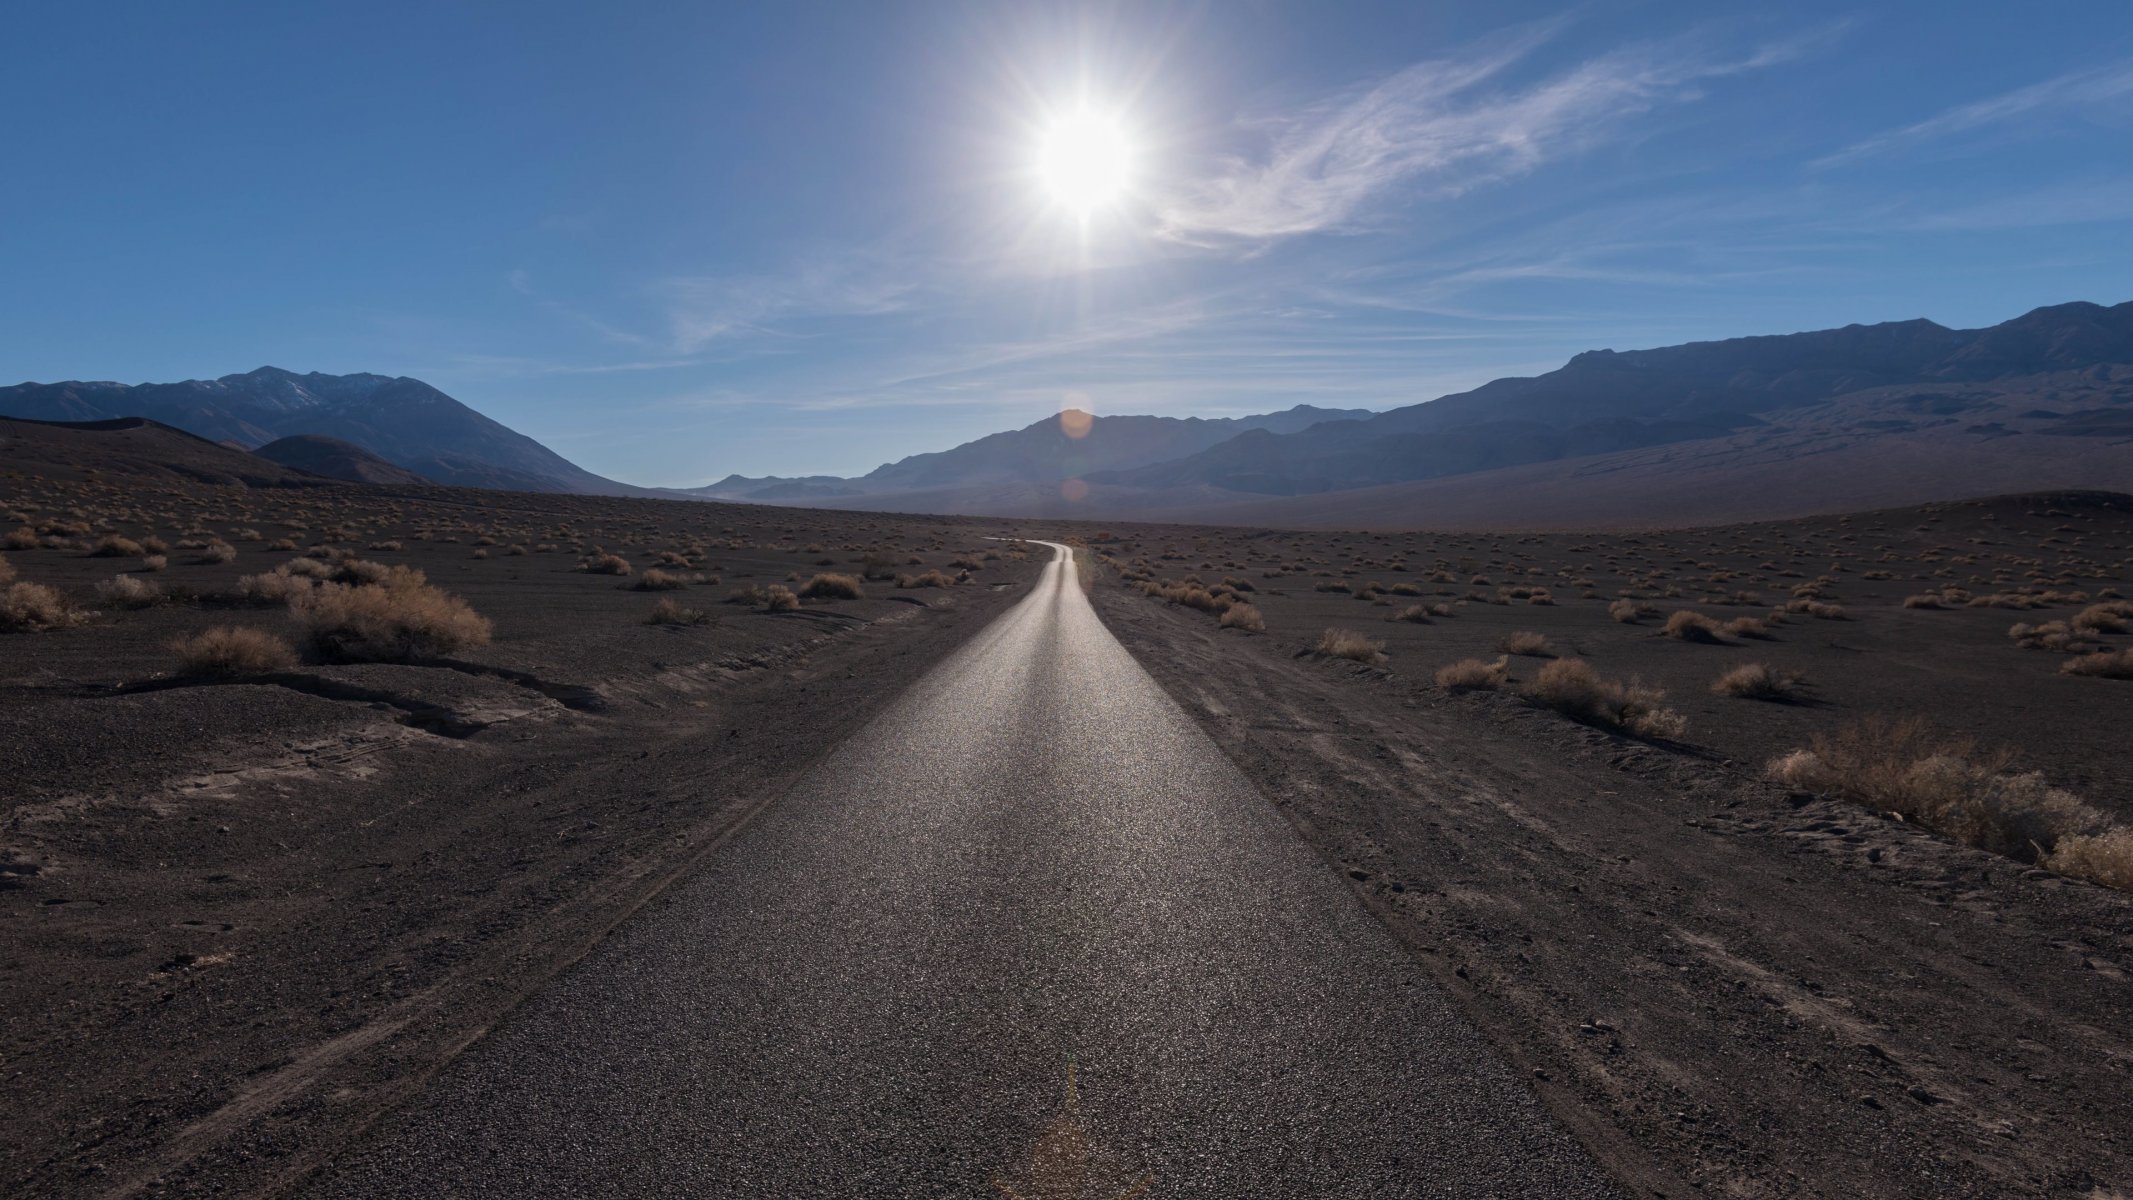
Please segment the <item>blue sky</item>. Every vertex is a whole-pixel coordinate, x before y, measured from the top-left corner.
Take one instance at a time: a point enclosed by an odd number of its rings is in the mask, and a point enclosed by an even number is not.
[[[0,378],[158,381],[277,367],[417,375],[606,476],[681,486],[739,473],[853,473],[1079,405],[1100,412],[1233,415],[1308,403],[1382,409],[1553,366],[1576,352],[1923,316],[1954,326],[1986,325],[2048,302],[2133,299],[2133,7],[2123,0],[1830,5],[1214,2],[1195,4],[845,3],[28,3],[9,8],[10,69],[0,75]],[[1118,202],[1086,215],[1061,211],[1033,178],[1043,128],[1079,104],[1113,114],[1133,147],[1130,185]]]

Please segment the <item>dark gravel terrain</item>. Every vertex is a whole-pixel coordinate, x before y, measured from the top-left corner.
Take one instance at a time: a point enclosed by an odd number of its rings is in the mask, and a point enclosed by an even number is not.
[[[974,522],[842,517],[728,506],[420,489],[242,488],[122,474],[122,459],[98,471],[0,480],[0,513],[49,530],[34,547],[0,553],[19,579],[55,587],[89,615],[72,627],[0,633],[0,1062],[10,1098],[0,1130],[0,1195],[267,1194],[321,1162],[709,849],[939,658],[1022,595],[1037,566]],[[266,675],[222,682],[177,677],[170,639],[221,624],[292,633],[289,613],[235,598],[236,583],[329,543],[371,561],[413,566],[495,622],[490,643],[410,662],[306,662]],[[909,574],[940,568],[950,586],[899,588],[893,579],[866,581],[861,599],[810,600],[785,613],[722,602],[733,589],[861,570],[869,552]],[[164,569],[91,553],[106,532],[171,542]],[[136,610],[107,603],[94,587],[118,572],[155,582],[164,599]],[[645,593],[630,587],[670,552],[693,558],[680,590]],[[596,541],[635,564],[627,578],[573,569]],[[707,612],[704,625],[645,625],[661,597]],[[226,538],[235,560],[213,564],[177,543]]]

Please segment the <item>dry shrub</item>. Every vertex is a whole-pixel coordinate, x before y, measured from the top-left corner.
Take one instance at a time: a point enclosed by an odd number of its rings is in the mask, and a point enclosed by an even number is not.
[[[1433,624],[1430,612],[1427,606],[1417,604],[1404,607],[1385,618],[1390,621],[1424,624]]]
[[[680,590],[690,585],[686,577],[655,568],[647,568],[630,586],[632,590],[645,591]]]
[[[73,606],[62,593],[48,586],[27,582],[15,582],[0,592],[0,631],[63,629],[80,623],[87,618]]]
[[[1263,617],[1254,604],[1238,602],[1223,611],[1218,622],[1220,628],[1234,628],[1250,632],[1264,632],[1266,627]]]
[[[1609,605],[1608,612],[1611,618],[1619,623],[1634,624],[1657,615],[1658,611],[1656,607],[1625,598],[1616,600]]]
[[[138,609],[152,606],[163,599],[163,592],[154,582],[130,575],[121,574],[96,585],[96,595],[103,602],[122,609]]]
[[[92,556],[101,557],[140,557],[146,552],[139,543],[127,538],[114,534],[103,537],[91,552]]]
[[[762,603],[766,612],[780,612],[797,610],[800,606],[799,598],[789,589],[781,585],[773,584],[764,589]]]
[[[2087,648],[2090,644],[2087,638],[2071,629],[2067,622],[2055,621],[2038,624],[2016,623],[2009,628],[2008,635],[2021,648],[2060,653],[2066,653]]]
[[[0,538],[0,550],[12,551],[34,549],[39,545],[38,536],[33,528],[26,525],[10,531],[4,538]]]
[[[1664,627],[1665,635],[1687,642],[1710,644],[1721,644],[1723,640],[1717,622],[1701,613],[1685,609],[1676,611],[1669,616]]]
[[[170,643],[170,650],[179,658],[179,673],[190,676],[219,676],[226,677],[256,675],[293,668],[297,661],[295,652],[283,638],[256,628],[226,626],[211,628],[190,638],[180,638]]]
[[[1330,626],[1324,631],[1315,648],[1315,652],[1321,655],[1376,665],[1384,660],[1383,643],[1372,640],[1358,632]]]
[[[436,656],[489,642],[492,624],[459,599],[427,583],[422,571],[396,566],[381,583],[362,585],[328,583],[291,595],[288,604],[301,629],[322,657],[337,661],[394,661]]]
[[[236,584],[237,593],[244,600],[258,604],[281,604],[289,602],[296,595],[308,592],[317,585],[314,579],[290,571],[286,564],[270,572],[239,577]]]
[[[1623,731],[1640,737],[1677,738],[1685,732],[1686,718],[1664,707],[1665,693],[1633,679],[1623,683],[1602,679],[1589,663],[1581,659],[1560,659],[1546,664],[1523,693],[1528,700],[1584,723]]]
[[[684,605],[670,597],[661,597],[644,620],[647,625],[701,626],[713,623],[714,617],[705,610]]]
[[[611,553],[602,553],[589,556],[580,561],[576,569],[588,573],[627,576],[632,573],[631,564],[619,555]]]
[[[160,572],[167,568],[168,562],[167,557],[162,554],[150,554],[141,559],[140,571],[149,572]]]
[[[1726,622],[1722,627],[1722,631],[1725,635],[1737,638],[1748,638],[1771,641],[1774,637],[1766,620],[1753,617],[1739,617]]]
[[[1804,677],[1794,673],[1781,671],[1761,663],[1750,663],[1735,668],[1721,675],[1712,686],[1713,694],[1761,700],[1779,701],[1792,700],[1806,684]]]
[[[933,588],[946,588],[954,586],[954,579],[936,568],[920,574],[901,574],[896,577],[895,586],[900,589]]]
[[[2133,891],[2133,828],[2117,827],[2098,834],[2077,834],[2063,837],[2045,861],[2045,865],[2055,872],[2126,891]]]
[[[808,580],[798,593],[802,599],[838,599],[855,600],[863,598],[864,594],[860,580],[850,575],[829,573],[818,573]]]
[[[1909,595],[1902,601],[1902,607],[1909,609],[1944,609],[1946,605],[1939,594],[1929,593]]]
[[[2071,657],[2061,663],[2062,673],[2077,676],[2116,679],[2133,679],[2133,647],[2111,651],[2103,651]]]
[[[2108,634],[2126,632],[2133,623],[2133,604],[2125,601],[2111,601],[2090,606],[2070,619],[2069,624],[2072,629],[2089,633]]]
[[[2028,862],[2048,857],[2065,837],[2105,833],[2109,825],[2104,816],[2067,792],[2049,786],[2040,772],[2011,773],[2012,752],[1981,750],[1973,740],[1944,735],[1918,719],[1871,718],[1830,734],[1816,734],[1808,747],[1772,761],[1766,771],[1773,779],[1798,790],[1830,794],[1937,829],[1973,846]]]
[[[1538,657],[1550,657],[1555,652],[1544,635],[1531,631],[1516,631],[1499,640],[1496,648],[1504,654]]]
[[[237,550],[229,543],[217,540],[204,545],[195,561],[201,564],[212,565],[228,564],[237,557]]]
[[[1478,659],[1464,659],[1437,669],[1434,678],[1437,686],[1449,690],[1486,690],[1498,688],[1509,678],[1509,658],[1505,655],[1491,662]]]
[[[1818,619],[1833,620],[1845,620],[1845,610],[1839,605],[1805,597],[1799,597],[1788,602],[1783,611],[1790,613],[1807,615]]]

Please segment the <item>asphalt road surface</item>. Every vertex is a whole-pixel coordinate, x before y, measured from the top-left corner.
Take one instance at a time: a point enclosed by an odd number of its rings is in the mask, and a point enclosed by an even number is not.
[[[313,1197],[1019,1197],[1023,1200],[1146,1197],[1613,1196],[1615,1190],[1339,880],[1102,627],[1065,562],[1053,561],[1030,596],[925,676],[710,860],[466,1054],[311,1188]]]

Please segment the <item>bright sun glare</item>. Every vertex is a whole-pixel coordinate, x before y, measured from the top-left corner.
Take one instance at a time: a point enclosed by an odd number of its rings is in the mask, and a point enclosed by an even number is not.
[[[1132,146],[1119,119],[1085,109],[1059,116],[1043,133],[1038,149],[1037,174],[1044,191],[1054,203],[1082,216],[1122,200],[1131,181]]]

